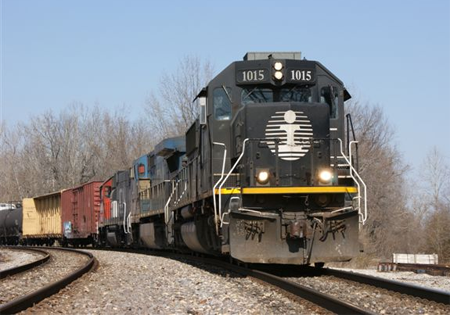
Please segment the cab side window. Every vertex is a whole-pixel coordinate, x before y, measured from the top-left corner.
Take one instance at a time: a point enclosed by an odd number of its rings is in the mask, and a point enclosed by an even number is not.
[[[215,89],[213,93],[213,98],[214,118],[217,120],[231,120],[231,94],[232,90],[228,87],[221,87]]]
[[[339,95],[338,90],[336,87],[332,86],[325,86],[327,87],[322,87],[320,93],[320,102],[323,103],[328,104],[330,108],[330,118],[334,119],[338,117],[338,107]]]

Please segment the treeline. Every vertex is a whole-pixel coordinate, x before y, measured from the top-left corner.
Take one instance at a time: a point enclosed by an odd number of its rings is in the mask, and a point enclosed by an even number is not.
[[[124,109],[117,109],[112,113],[108,110],[97,107],[89,108],[80,104],[74,104],[58,114],[48,112],[33,118],[26,124],[21,123],[13,128],[7,128],[4,123],[1,127],[1,135],[0,196],[0,200],[8,201],[19,200],[26,197],[47,193],[74,186],[93,180],[102,180],[112,175],[114,171],[129,168],[134,159],[149,151],[154,144],[149,127],[144,119],[131,121]]]
[[[404,159],[396,147],[396,137],[393,127],[383,112],[381,107],[368,104],[362,104],[357,101],[350,101],[346,109],[352,116],[357,138],[359,142],[359,167],[360,173],[368,187],[368,203],[369,215],[362,234],[362,239],[366,252],[362,257],[366,259],[388,259],[392,257],[392,253],[437,253],[441,263],[450,262],[450,169],[444,158],[439,152],[437,148],[432,149],[423,163],[419,166],[420,170],[413,170],[405,164]]]
[[[210,64],[195,57],[185,57],[174,74],[163,76],[158,91],[149,96],[143,109],[144,113],[140,119],[131,119],[126,108],[104,109],[97,107],[87,107],[82,104],[73,104],[59,113],[49,112],[31,118],[29,122],[8,127],[3,121],[0,125],[0,201],[13,201],[70,187],[96,179],[103,180],[110,176],[117,170],[128,168],[136,158],[150,151],[163,137],[182,134],[194,119],[197,110],[191,102],[200,90],[211,79],[213,71]],[[450,171],[447,162],[437,149],[433,149],[420,167],[420,173],[415,173],[405,164],[404,159],[395,146],[396,141],[393,127],[386,117],[381,107],[352,101],[347,106],[347,112],[351,113],[359,146],[359,166],[360,172],[368,187],[368,200],[369,216],[362,233],[362,241],[366,251],[360,261],[365,262],[371,259],[389,259],[393,253],[437,253],[441,262],[450,262]]]

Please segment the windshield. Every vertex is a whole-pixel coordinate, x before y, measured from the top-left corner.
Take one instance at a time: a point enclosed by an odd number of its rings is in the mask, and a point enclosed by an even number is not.
[[[298,86],[294,86],[289,88],[276,89],[256,87],[244,88],[242,91],[241,100],[241,104],[244,105],[256,103],[279,102],[305,102],[312,103],[312,96],[311,89],[306,87]]]
[[[254,88],[249,88],[243,89],[242,94],[241,101],[242,105],[244,105],[256,103],[260,103],[273,102],[273,91],[268,88],[264,88],[256,87]]]
[[[280,94],[280,101],[283,102],[310,102],[312,101],[311,96],[311,90],[308,88],[296,86],[295,86],[290,89],[281,89]]]

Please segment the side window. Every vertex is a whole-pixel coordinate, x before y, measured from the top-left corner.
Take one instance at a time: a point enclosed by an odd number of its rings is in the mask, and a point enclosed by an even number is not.
[[[217,120],[230,120],[231,116],[231,88],[227,87],[221,87],[215,89],[213,93],[214,118]]]
[[[338,90],[336,87],[332,86],[328,86],[326,87],[322,87],[320,94],[320,102],[323,103],[328,104],[330,107],[330,118],[334,119],[338,117],[338,103],[339,99],[338,94],[339,96]]]

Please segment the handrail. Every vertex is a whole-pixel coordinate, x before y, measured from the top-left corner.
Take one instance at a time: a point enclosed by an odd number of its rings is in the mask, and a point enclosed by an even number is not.
[[[367,187],[365,183],[360,176],[356,170],[355,170],[352,165],[352,169],[354,170],[355,174],[358,178],[363,186],[364,191],[364,195],[363,200],[364,198],[364,214],[362,217],[362,222],[363,226],[364,224],[367,219]],[[353,144],[357,145],[358,141],[351,141],[349,144],[349,148],[350,158],[352,158],[352,146]],[[360,205],[360,200],[359,202],[359,207]]]
[[[111,219],[111,217],[116,218],[118,218],[118,212],[117,207],[118,209],[117,203],[119,203],[115,200],[114,199],[111,203],[111,209],[112,207],[111,211],[112,210],[110,214],[110,218],[108,219]]]
[[[176,206],[180,203],[183,198],[185,193],[186,193],[187,189],[187,180],[183,180],[185,184],[184,187],[183,191],[177,196],[179,198],[175,201],[174,202],[174,206]],[[178,188],[177,191],[178,193]]]
[[[167,225],[169,221],[168,219],[169,213],[169,204],[175,191],[175,185],[172,184],[172,191],[164,207],[165,219],[165,224]],[[173,183],[174,181],[172,180],[171,182]]]
[[[218,220],[218,218],[216,202],[215,193],[216,188],[221,182],[224,176],[226,160],[226,157],[227,151],[225,143],[213,142],[214,145],[219,145],[224,146],[224,153],[222,167],[221,177],[213,187],[213,202],[214,212],[215,216],[214,217],[216,229],[216,234],[219,235],[219,226],[220,216]],[[221,190],[219,190],[219,207],[221,210]],[[213,178],[214,180],[214,175]]]
[[[238,164],[242,158],[245,152],[246,142],[250,139],[248,138],[247,138],[243,141],[242,146],[242,151],[239,157],[236,161],[232,168],[231,168],[229,172],[219,187],[219,193],[220,195],[221,191],[223,185],[227,180]],[[221,217],[221,204],[219,204],[219,220]]]
[[[361,223],[364,225],[367,218],[367,192],[366,185],[356,170],[353,166],[351,162],[344,153],[343,150],[343,146],[342,141],[339,137],[338,140],[340,144],[340,149],[342,156],[345,160],[349,166],[350,170],[350,175],[354,181],[357,185],[358,189],[358,211],[361,219]],[[361,213],[361,184],[364,188],[364,214]],[[349,147],[349,151],[351,147],[352,146],[350,145],[358,141],[351,141]],[[354,175],[356,175],[356,179]]]
[[[130,211],[127,217],[127,230],[128,234],[131,234],[131,211]]]
[[[124,214],[123,221],[123,225],[124,233],[127,234],[128,234],[126,226],[126,204],[124,201],[123,206],[123,210]]]

